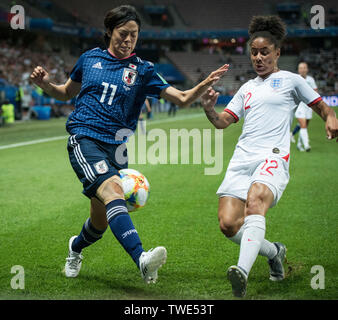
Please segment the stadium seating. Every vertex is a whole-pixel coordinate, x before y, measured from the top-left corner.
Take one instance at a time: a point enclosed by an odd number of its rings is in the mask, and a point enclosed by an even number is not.
[[[244,7],[238,3],[223,1],[215,1],[195,0],[192,4],[191,0],[148,0],[142,1],[132,0],[127,2],[135,6],[141,15],[143,35],[150,31],[150,37],[141,38],[139,50],[140,56],[155,63],[160,62],[157,66],[158,70],[172,84],[181,83],[183,79],[189,80],[184,86],[194,85],[206,77],[209,73],[225,63],[230,63],[230,69],[226,76],[220,82],[217,89],[224,95],[233,95],[242,83],[256,76],[253,72],[249,58],[245,52],[245,43],[241,44],[242,52],[236,51],[234,46],[226,47],[207,45],[202,45],[201,35],[205,31],[218,33],[227,31],[237,41],[236,32],[247,30],[248,24],[252,16],[256,14],[271,14],[291,8],[300,8],[300,18],[290,22],[298,22],[300,26],[309,24],[309,15],[303,16],[304,12],[310,12],[310,4],[295,0],[281,5],[279,0],[247,2]],[[9,84],[6,88],[6,94],[12,101],[16,97],[12,87],[25,80],[35,65],[43,65],[51,72],[56,83],[64,82],[67,78],[72,67],[83,50],[96,46],[99,41],[100,36],[87,42],[83,38],[61,43],[57,41],[58,33],[55,38],[41,35],[32,43],[15,38],[8,41],[4,37],[0,43],[0,80]],[[55,23],[92,28],[96,28],[103,31],[103,16],[110,9],[126,2],[122,0],[101,0],[99,4],[91,0],[29,0],[15,2],[19,4],[23,4],[27,15],[33,18],[52,18]],[[283,48],[283,52],[279,62],[279,68],[296,72],[297,63],[302,59],[309,63],[310,71],[315,77],[321,94],[336,94],[338,88],[337,75],[338,57],[337,50],[322,50],[318,49],[306,50],[299,55],[289,55],[287,48]],[[182,43],[181,48],[175,47],[175,40],[163,42],[161,37],[151,37],[166,31],[175,32],[179,39],[184,39],[185,34],[195,35],[195,44],[184,40],[177,43]],[[167,26],[161,25],[151,25],[150,13],[157,10],[161,12],[164,7],[170,18],[170,22]],[[330,9],[336,7],[336,1],[326,0],[326,21],[328,25],[335,24],[338,13]],[[0,11],[7,10],[14,3],[10,0],[2,0],[0,4]],[[210,36],[202,40],[210,41],[226,41],[222,38]],[[301,6],[294,6],[293,3],[301,3]],[[247,37],[242,35],[243,40]]]
[[[194,84],[195,84],[203,79],[211,72],[226,63],[230,63],[230,70],[219,83],[219,87],[224,87],[224,93],[236,90],[243,82],[239,77],[247,74],[247,71],[251,69],[251,65],[248,56],[244,55],[233,55],[226,57],[219,54],[211,54],[201,51],[203,52],[168,52],[167,55],[168,59]]]
[[[73,1],[65,0],[52,1],[55,2],[62,8],[66,11],[74,16],[78,17],[79,20],[85,22],[87,26],[96,28],[103,29],[103,17],[105,16],[106,12],[115,7],[126,3],[126,1],[120,0],[100,0],[99,6],[97,2],[89,0],[71,0]],[[140,10],[140,2],[136,0],[128,1],[128,4],[133,5]],[[147,25],[146,21],[141,17],[142,25]],[[95,15],[92,13],[95,12]]]

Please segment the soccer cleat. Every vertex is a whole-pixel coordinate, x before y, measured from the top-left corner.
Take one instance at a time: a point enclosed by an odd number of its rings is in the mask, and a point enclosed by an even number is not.
[[[272,281],[280,281],[284,279],[285,277],[283,263],[286,257],[286,247],[284,244],[277,242],[273,243],[277,248],[278,251],[276,256],[272,259],[267,260],[270,267],[270,278],[268,278]]]
[[[69,253],[67,258],[66,259],[65,269],[64,270],[66,277],[77,277],[80,271],[82,263],[83,256],[79,253],[76,252],[72,250],[72,244],[74,240],[78,236],[74,236],[70,238],[69,243]]]
[[[236,266],[230,266],[227,272],[227,277],[230,282],[232,286],[232,291],[234,296],[236,297],[240,297],[240,298],[244,297],[246,293],[247,283],[247,276],[246,274],[240,267]]]
[[[305,150],[301,145],[297,145],[297,149],[302,152],[306,151]]]
[[[158,277],[158,269],[166,262],[167,256],[167,252],[165,247],[156,247],[155,249],[151,249],[147,252],[142,252],[142,253],[139,259],[139,266],[142,278],[147,284],[151,283],[155,283]]]
[[[307,152],[310,152],[311,151],[311,147],[310,146],[304,150]]]
[[[294,136],[291,131],[290,135],[290,139],[292,143],[296,143],[296,141]]]

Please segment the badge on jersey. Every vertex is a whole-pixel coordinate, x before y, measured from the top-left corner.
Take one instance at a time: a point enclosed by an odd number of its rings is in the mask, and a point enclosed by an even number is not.
[[[124,68],[123,76],[122,79],[125,84],[131,86],[129,85],[133,85],[135,83],[137,75],[137,71],[128,68]]]
[[[276,89],[281,88],[282,84],[282,78],[274,78],[273,80],[272,78],[270,84],[272,88]]]
[[[107,172],[108,172],[108,166],[106,162],[104,161],[106,160],[103,160],[94,164],[94,167],[98,174],[103,174]]]

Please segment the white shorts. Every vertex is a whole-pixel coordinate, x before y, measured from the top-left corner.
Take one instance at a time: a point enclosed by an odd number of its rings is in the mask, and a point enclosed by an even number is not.
[[[224,179],[216,193],[220,197],[229,196],[246,201],[248,192],[253,183],[258,182],[266,185],[272,192],[274,196],[274,201],[271,206],[272,207],[276,205],[280,199],[289,181],[289,162],[281,157],[268,155],[267,157],[262,156],[262,158],[249,162],[245,161],[231,160],[227,169]]]
[[[298,119],[312,119],[312,109],[305,104],[306,103],[300,102],[299,106],[298,106],[296,111],[295,113],[295,117]]]

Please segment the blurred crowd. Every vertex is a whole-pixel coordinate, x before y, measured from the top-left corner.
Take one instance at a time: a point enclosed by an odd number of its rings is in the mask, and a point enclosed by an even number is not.
[[[66,59],[52,51],[48,46],[47,42],[43,48],[28,48],[21,45],[12,45],[3,40],[0,44],[0,86],[10,86],[15,89],[15,97],[11,100],[15,107],[15,120],[28,120],[36,116],[31,107],[41,104],[44,94],[41,89],[32,84],[29,78],[31,73],[36,66],[41,65],[49,72],[51,80],[56,83],[64,83],[67,79],[72,67],[64,61],[73,59]],[[51,104],[52,116],[56,117],[69,115],[69,108],[65,108],[61,105]],[[5,103],[5,97],[0,97],[0,105]]]
[[[47,49],[42,51],[33,50],[22,46],[11,46],[3,40],[0,44],[0,79],[5,79],[9,84],[17,86],[27,84],[30,75],[35,66],[40,65],[45,67],[52,77],[53,81],[60,83],[65,82],[67,78],[67,72],[69,72],[69,68],[66,64],[63,58]]]
[[[336,48],[329,50],[312,48],[304,51],[300,55],[300,60],[308,63],[309,68],[309,72],[314,78],[318,87],[320,94],[325,95],[333,95],[338,94],[338,49]]]
[[[43,92],[31,83],[29,79],[31,73],[35,66],[40,65],[47,69],[52,81],[56,83],[65,83],[77,58],[67,54],[65,55],[54,52],[48,45],[47,41],[42,42],[42,47],[28,48],[19,44],[12,44],[3,40],[0,44],[0,87],[7,84],[17,88],[15,99],[15,116],[15,120],[23,120],[31,118],[34,114],[29,111],[32,106],[41,104],[38,100],[39,96],[43,97]],[[301,52],[298,60],[308,62],[310,73],[314,77],[321,95],[334,95],[338,93],[338,49],[336,48],[329,50],[312,48]],[[255,76],[249,61],[243,64],[232,61],[235,56],[228,54],[226,55],[227,63],[231,63],[233,67],[237,72],[235,76],[236,83],[240,84]],[[63,116],[67,116],[71,110],[67,107],[51,104],[52,116],[56,117]],[[234,95],[238,88],[218,87],[216,89],[225,95]],[[293,71],[291,68],[290,71],[296,72],[296,65]],[[201,73],[203,79],[205,75]],[[1,105],[5,101],[0,101]]]

